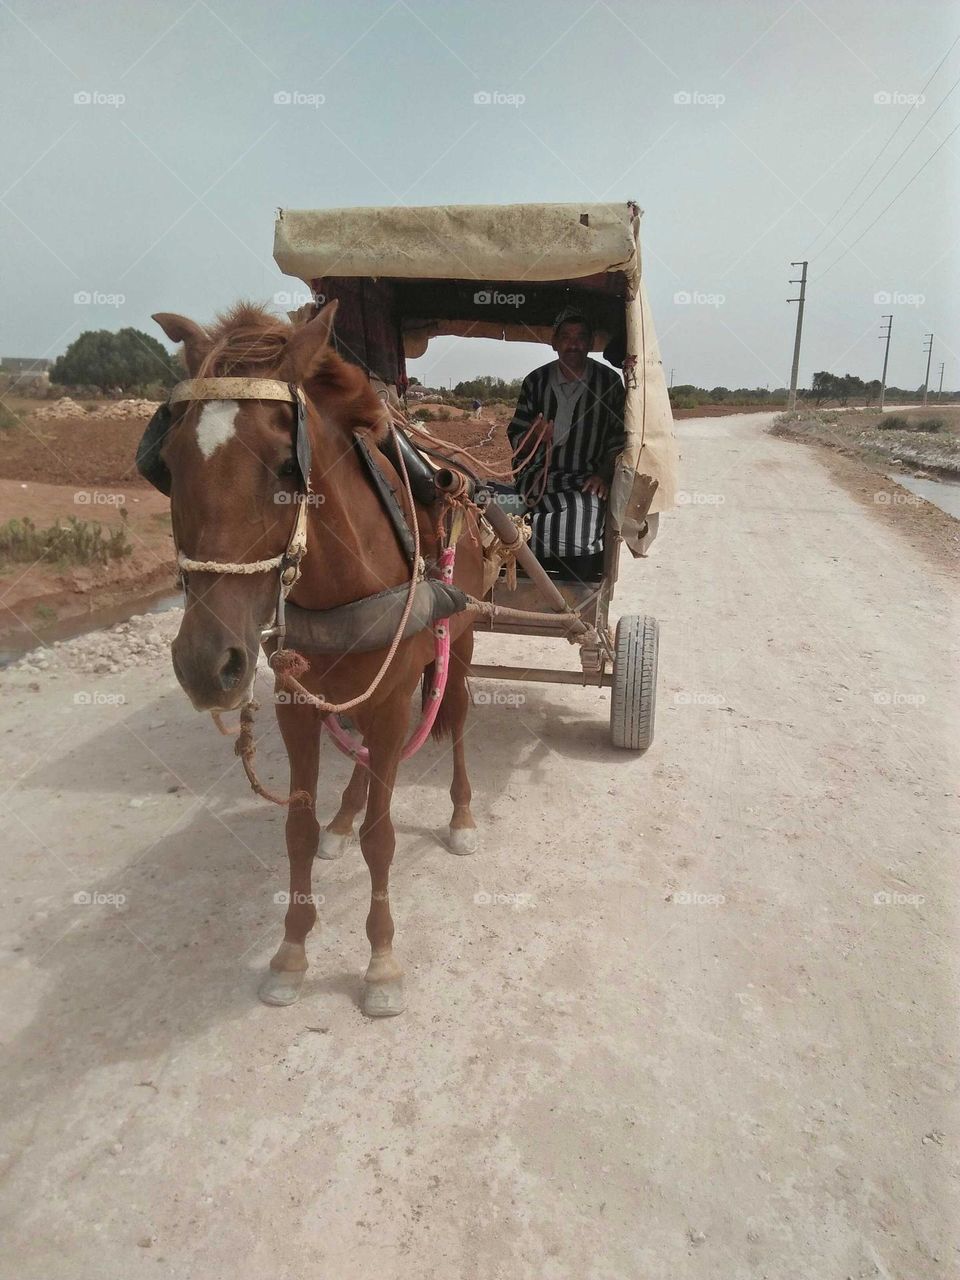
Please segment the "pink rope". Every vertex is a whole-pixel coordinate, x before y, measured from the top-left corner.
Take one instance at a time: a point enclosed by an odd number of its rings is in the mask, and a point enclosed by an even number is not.
[[[444,693],[449,671],[450,643],[449,619],[443,619],[433,627],[435,642],[434,671],[430,689],[418,726],[404,747],[400,757],[403,761],[416,753],[425,742],[435,722]],[[369,750],[344,729],[336,715],[326,715],[324,722],[336,747],[343,753],[365,767],[369,767]],[[452,583],[456,554],[455,545],[444,549],[440,557],[441,579],[448,584]]]

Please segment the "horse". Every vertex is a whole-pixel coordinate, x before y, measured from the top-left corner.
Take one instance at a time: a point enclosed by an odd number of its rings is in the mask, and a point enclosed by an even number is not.
[[[402,490],[400,471],[382,451],[390,427],[389,412],[362,369],[344,360],[330,343],[337,303],[332,301],[307,323],[291,324],[250,303],[240,303],[206,329],[184,316],[162,312],[153,317],[172,342],[181,344],[190,379],[255,379],[294,388],[286,399],[170,399],[170,418],[157,455],[168,476],[174,537],[182,572],[186,609],[171,651],[176,678],[197,710],[218,713],[249,705],[263,634],[276,612],[285,555],[306,505],[305,549],[289,601],[304,610],[331,610],[410,581],[411,570],[384,502],[370,481],[354,439],[361,441],[392,488]],[[310,880],[315,857],[340,857],[351,840],[355,817],[364,809],[358,836],[372,885],[365,931],[371,948],[360,1008],[370,1017],[397,1015],[404,1009],[403,972],[393,947],[395,929],[389,902],[389,876],[396,841],[390,806],[417,686],[430,674],[435,639],[430,627],[402,639],[375,692],[349,712],[368,752],[368,764],[356,763],[333,819],[322,832],[315,811],[323,717],[307,698],[278,698],[274,708],[288,758],[291,797],[285,829],[289,868],[289,896],[282,939],[258,992],[265,1004],[288,1005],[299,997],[308,963],[305,942],[318,917]],[[433,727],[434,736],[452,738],[450,851],[471,854],[479,847],[464,749],[474,616],[449,617],[450,653],[447,683]],[[359,697],[383,665],[385,651],[350,652],[304,654],[310,669],[300,677],[307,692],[339,703]],[[466,508],[457,546],[453,585],[474,596],[482,595],[483,564],[474,511]],[[439,513],[413,497],[408,487],[403,515],[418,526],[420,549],[429,564],[442,552]],[[254,398],[258,387],[236,384]]]

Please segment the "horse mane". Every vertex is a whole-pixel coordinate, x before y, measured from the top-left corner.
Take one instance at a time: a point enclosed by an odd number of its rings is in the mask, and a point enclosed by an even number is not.
[[[196,376],[200,378],[222,376],[275,378],[281,375],[285,360],[287,343],[294,332],[294,325],[269,313],[262,305],[241,301],[219,316],[208,329],[211,345]],[[347,434],[357,431],[368,433],[375,444],[385,439],[388,428],[388,417],[383,403],[374,391],[366,374],[361,368],[343,359],[332,347],[327,347],[304,386],[309,398],[324,405],[325,415]]]

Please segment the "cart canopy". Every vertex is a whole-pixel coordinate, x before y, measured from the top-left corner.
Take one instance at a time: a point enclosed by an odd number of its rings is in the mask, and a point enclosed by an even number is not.
[[[404,360],[422,357],[431,338],[446,335],[550,344],[555,315],[573,301],[594,324],[594,350],[603,352],[624,371],[626,444],[611,491],[610,508],[616,528],[632,552],[639,553],[646,507],[642,479],[652,477],[659,485],[651,510],[657,513],[675,504],[677,460],[667,388],[641,271],[639,240],[640,210],[633,201],[619,203],[478,205],[280,210],[276,221],[274,257],[282,272],[304,280],[319,298],[340,297],[358,330],[350,335],[350,349],[358,360],[389,384]]]
[[[623,202],[612,204],[533,204],[280,210],[276,225],[274,256],[281,270],[308,282],[327,276],[408,279],[555,281],[611,272],[621,272],[634,292],[641,272],[635,235],[636,206]]]

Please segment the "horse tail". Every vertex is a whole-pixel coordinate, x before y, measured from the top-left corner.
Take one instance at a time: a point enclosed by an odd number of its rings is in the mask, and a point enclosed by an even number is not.
[[[453,673],[451,670],[430,734],[435,740],[439,741],[451,736],[456,720],[451,693],[454,682]],[[422,695],[421,703],[422,709],[426,708],[429,699],[435,671],[435,663],[431,662],[423,671],[421,691]]]

